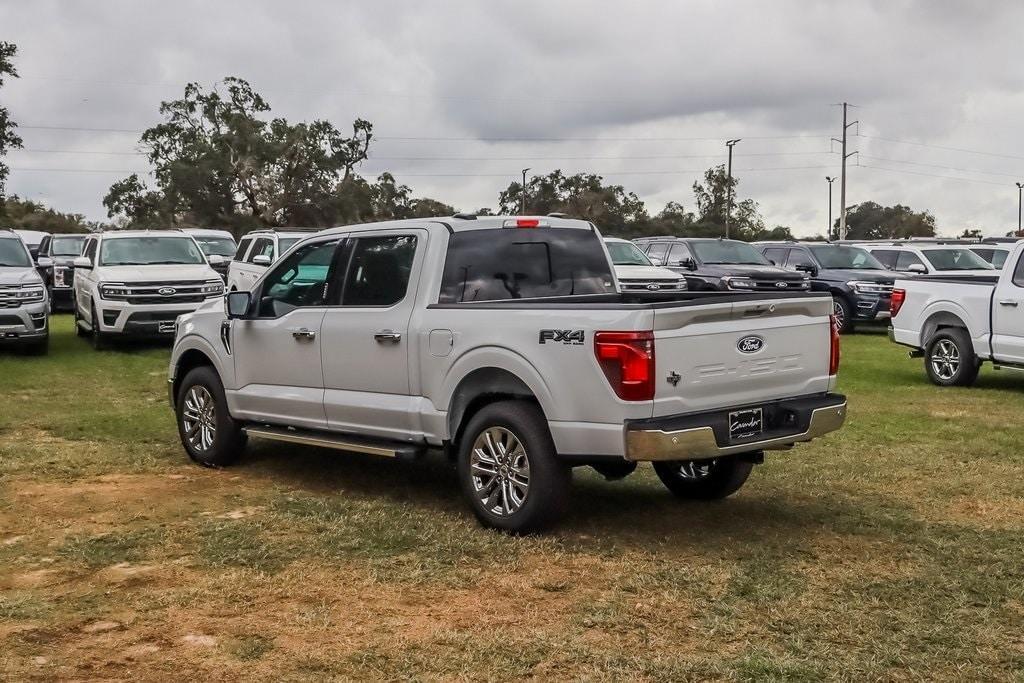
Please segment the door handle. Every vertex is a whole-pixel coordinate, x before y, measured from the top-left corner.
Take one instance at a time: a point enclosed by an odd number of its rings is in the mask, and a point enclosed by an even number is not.
[[[1007,306],[1018,307],[1019,302],[1015,300],[1000,300],[999,303],[1000,305]]]
[[[316,336],[316,332],[305,327],[297,329],[292,329],[291,333],[294,338],[298,340],[304,339],[313,340]]]
[[[400,342],[402,334],[388,330],[384,330],[374,334],[374,339],[379,343],[389,343],[396,344]]]

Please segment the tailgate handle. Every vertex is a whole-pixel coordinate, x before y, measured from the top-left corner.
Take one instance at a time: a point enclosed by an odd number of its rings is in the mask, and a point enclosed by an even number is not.
[[[773,304],[765,307],[757,306],[759,307],[745,309],[743,313],[744,317],[751,317],[760,316],[769,313],[773,313],[775,310],[775,305]]]

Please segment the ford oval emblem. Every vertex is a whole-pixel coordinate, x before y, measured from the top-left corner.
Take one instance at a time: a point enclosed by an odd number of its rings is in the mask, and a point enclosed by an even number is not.
[[[779,281],[779,282],[774,283],[777,288],[788,288],[788,283]]]
[[[653,283],[647,285],[647,289],[651,291],[655,291],[660,290],[660,285]]]
[[[176,289],[172,287],[163,287],[158,290],[158,294],[162,296],[170,296],[176,294]]]
[[[765,342],[763,338],[755,335],[751,335],[740,339],[737,343],[737,348],[739,352],[747,354],[752,354],[761,350],[764,346]]]

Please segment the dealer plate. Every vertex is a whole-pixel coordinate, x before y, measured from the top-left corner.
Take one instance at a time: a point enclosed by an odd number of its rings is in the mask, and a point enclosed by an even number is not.
[[[762,408],[754,408],[743,410],[730,412],[728,417],[729,421],[729,436],[730,440],[740,440],[760,435],[763,431],[763,413]]]

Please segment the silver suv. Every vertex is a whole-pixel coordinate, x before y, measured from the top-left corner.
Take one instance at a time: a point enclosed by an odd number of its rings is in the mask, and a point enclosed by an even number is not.
[[[35,353],[45,353],[48,348],[49,333],[48,322],[49,305],[44,281],[36,269],[31,253],[19,236],[9,229],[0,229],[0,344],[21,346]],[[41,258],[39,266],[44,267],[53,264],[46,258]]]

